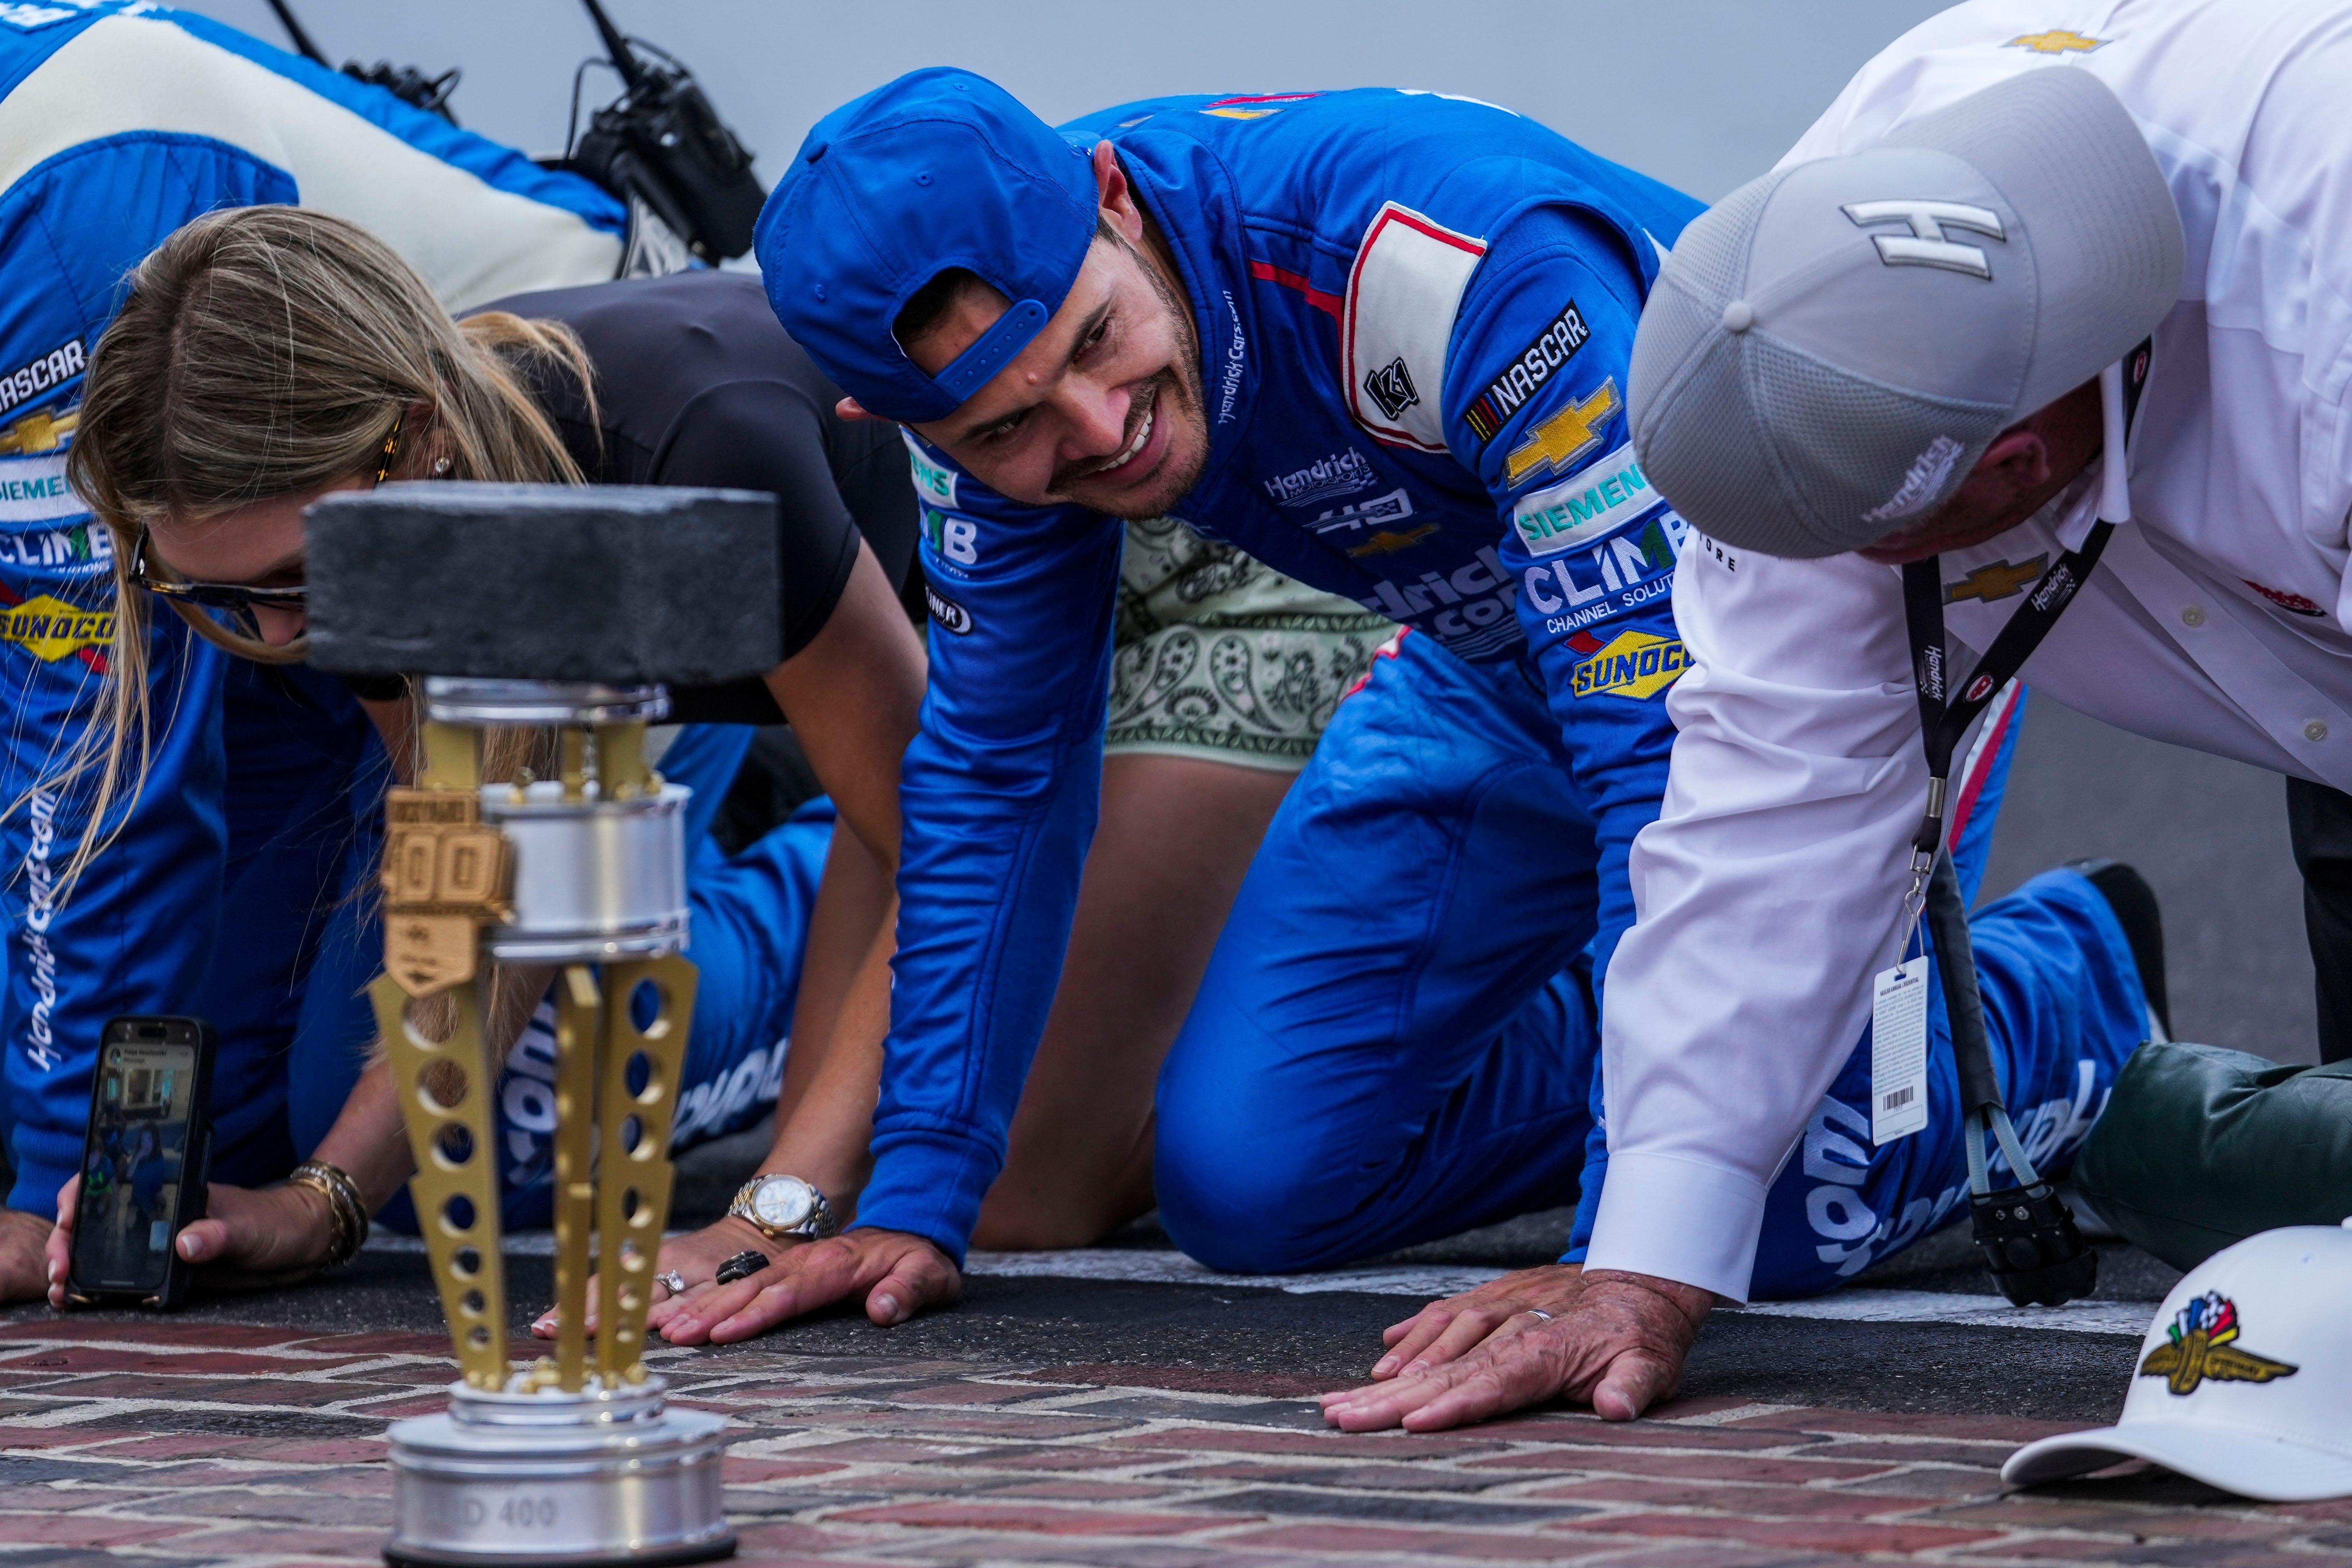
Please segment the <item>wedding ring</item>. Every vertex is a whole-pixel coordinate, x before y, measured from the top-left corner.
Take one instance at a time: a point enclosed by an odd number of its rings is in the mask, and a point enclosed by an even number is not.
[[[1525,1315],[1530,1315],[1536,1317],[1545,1322],[1553,1321],[1553,1315],[1540,1309],[1531,1308],[1525,1310]]]
[[[686,1282],[681,1273],[674,1269],[656,1273],[653,1279],[664,1285],[672,1297],[679,1297],[685,1293],[687,1287]]]

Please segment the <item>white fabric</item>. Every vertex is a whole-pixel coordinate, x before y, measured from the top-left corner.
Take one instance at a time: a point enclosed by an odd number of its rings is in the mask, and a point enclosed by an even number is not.
[[[2028,683],[2069,706],[2147,735],[2352,789],[2352,588],[2346,580],[2352,473],[2345,400],[2352,353],[2352,5],[2343,0],[2131,0],[2068,13],[2069,47],[2041,0],[1978,0],[1937,16],[1869,63],[1783,163],[1856,150],[1908,119],[2024,69],[2089,69],[2109,84],[2143,128],[2182,210],[2189,261],[2180,301],[2161,324],[2129,459],[2134,523],[2117,531],[2100,568],[2022,673]],[[1631,868],[1639,921],[1619,945],[1608,974],[1603,1049],[1612,1165],[1589,1259],[1744,1297],[1763,1191],[1868,1019],[1871,973],[1889,963],[1926,779],[1896,570],[1849,557],[1798,562],[1753,557],[1695,537],[1675,578],[1675,608],[1692,666],[1667,700],[1680,731],[1661,818],[1634,843]],[[1994,562],[2021,563],[2079,541],[2091,522],[2097,486],[2082,482],[2021,529],[1945,559],[1948,583]],[[2022,600],[1951,605],[1952,640],[1981,650]],[[1692,1181],[1661,1177],[1670,1161],[1712,1167],[1744,1200],[1694,1205]]]
[[[1352,416],[1366,430],[1382,441],[1431,452],[1446,451],[1440,405],[1449,342],[1462,295],[1486,247],[1479,238],[1456,233],[1392,201],[1372,221],[1356,257],[1342,305],[1344,369]],[[1393,367],[1404,375],[1410,400],[1391,412],[1381,405],[1370,382]]]
[[[461,311],[514,293],[611,279],[621,262],[622,241],[559,207],[497,188],[284,76],[197,37],[167,19],[119,15],[101,17],[45,60],[0,101],[0,190],[67,148],[127,132],[161,132],[214,138],[289,173],[304,206],[360,222],[418,268],[448,310]]]

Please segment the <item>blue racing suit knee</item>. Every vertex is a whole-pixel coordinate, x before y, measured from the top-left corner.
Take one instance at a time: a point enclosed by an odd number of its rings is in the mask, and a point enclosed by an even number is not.
[[[144,630],[153,746],[137,798],[116,815],[114,844],[61,899],[58,879],[89,822],[91,773],[68,767],[102,701],[116,626],[110,542],[63,481],[84,366],[129,269],[187,220],[221,206],[297,203],[360,221],[415,265],[445,302],[460,309],[520,290],[611,279],[623,264],[625,209],[585,179],[554,172],[352,79],[268,47],[205,17],[130,0],[0,5],[0,145],[9,150],[0,201],[0,666],[14,718],[0,746],[0,804],[20,803],[0,823],[0,919],[7,942],[0,1052],[16,1174],[8,1205],[46,1215],[79,1162],[96,1038],[107,1017],[122,1013],[205,1013],[223,1037],[214,1087],[217,1171],[226,1177],[278,1167],[288,1145],[283,1096],[271,1085],[309,995],[288,978],[304,971],[322,923],[291,901],[339,880],[342,848],[307,828],[289,836],[275,807],[335,818],[329,798],[278,798],[257,769],[233,765],[245,744],[320,747],[330,772],[349,766],[355,705],[296,679],[235,692],[231,659],[164,615]]]
[[[1158,1084],[1155,1179],[1163,1226],[1187,1253],[1220,1269],[1266,1271],[1318,1267],[1574,1199],[1599,1034],[1584,950],[1595,928],[1598,903],[1595,826],[1563,781],[1558,729],[1519,665],[1468,665],[1419,635],[1404,635],[1346,700],[1270,825]]]

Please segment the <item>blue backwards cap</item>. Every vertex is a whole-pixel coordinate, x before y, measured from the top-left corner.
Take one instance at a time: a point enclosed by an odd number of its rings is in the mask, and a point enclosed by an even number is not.
[[[936,67],[910,73],[839,108],[815,125],[766,202],[755,232],[755,250],[769,300],[782,325],[860,405],[878,416],[910,423],[945,417],[1027,346],[1066,299],[1095,234],[1098,199],[1087,149],[1067,141],[997,85],[968,71]],[[968,268],[1004,294],[1013,304],[981,338],[934,378],[908,357],[893,335],[893,322],[911,296],[951,267]]]

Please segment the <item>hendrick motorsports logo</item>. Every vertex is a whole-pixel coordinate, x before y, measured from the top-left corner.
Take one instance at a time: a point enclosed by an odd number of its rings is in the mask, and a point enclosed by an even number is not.
[[[1572,691],[1578,699],[1601,693],[1631,700],[1649,700],[1672,684],[1686,668],[1686,655],[1683,642],[1632,630],[1622,632],[1573,670]]]
[[[77,653],[95,669],[104,669],[103,649],[113,640],[116,616],[112,610],[92,610],[67,604],[52,595],[45,595],[0,609],[0,640],[20,646],[45,662],[52,663]]]
[[[2245,1351],[2235,1344],[2242,1327],[2233,1300],[2210,1290],[2182,1307],[2167,1331],[2167,1342],[2150,1351],[2139,1365],[2137,1376],[2165,1376],[2171,1394],[2188,1395],[2205,1381],[2265,1383],[2297,1373],[2298,1367]]]

